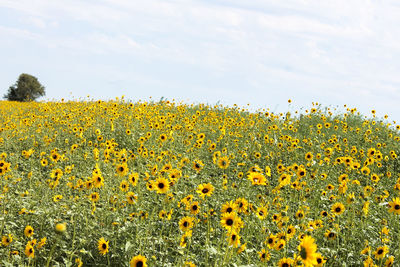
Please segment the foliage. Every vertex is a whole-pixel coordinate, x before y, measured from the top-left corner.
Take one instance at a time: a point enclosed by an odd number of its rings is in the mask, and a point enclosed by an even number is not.
[[[399,128],[377,118],[365,119],[353,108],[341,113],[315,105],[303,115],[294,117],[289,114],[273,114],[263,111],[253,113],[236,107],[179,104],[167,101],[134,103],[118,101],[25,103],[2,101],[0,105],[0,219],[0,261],[2,266],[81,266],[175,266],[295,266],[302,263],[306,266],[373,266],[389,266],[396,256],[397,265],[400,253],[400,198]]]
[[[36,100],[37,98],[45,95],[45,87],[40,84],[37,78],[31,75],[23,73],[19,77],[17,81],[14,85],[10,86],[6,95],[4,95],[4,98],[10,101],[15,101],[24,102]]]

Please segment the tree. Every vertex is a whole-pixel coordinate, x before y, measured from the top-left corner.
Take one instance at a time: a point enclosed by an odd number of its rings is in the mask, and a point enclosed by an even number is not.
[[[31,75],[24,73],[22,73],[15,84],[9,87],[8,92],[4,97],[6,99],[10,101],[17,101],[21,102],[34,101],[39,97],[45,95],[45,87],[40,84],[37,78]]]

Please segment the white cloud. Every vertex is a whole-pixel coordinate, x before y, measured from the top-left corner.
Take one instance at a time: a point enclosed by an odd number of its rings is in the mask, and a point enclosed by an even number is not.
[[[114,0],[98,1],[94,4],[87,1],[70,1],[24,0],[18,1],[0,0],[0,7],[10,9],[21,17],[18,23],[0,24],[0,34],[9,41],[24,39],[35,42],[46,49],[79,55],[83,59],[92,56],[124,56],[129,62],[140,61],[177,65],[184,71],[200,68],[216,79],[223,77],[237,78],[251,90],[259,92],[267,83],[274,86],[283,85],[293,97],[310,97],[328,95],[334,101],[345,101],[347,96],[358,97],[366,102],[388,98],[388,102],[399,95],[400,79],[397,72],[400,67],[400,27],[400,5],[395,1],[382,2],[359,0],[351,1],[343,0],[329,1],[303,0],[277,1],[269,0],[235,1],[172,1],[150,0],[146,1]],[[201,84],[197,87],[221,88],[220,85]],[[121,80],[123,80],[125,63],[121,63]],[[233,90],[240,91],[235,85],[225,81]],[[177,79],[170,84],[185,86]],[[151,73],[142,73],[147,79],[151,79]],[[378,103],[382,108],[386,108],[385,103]]]

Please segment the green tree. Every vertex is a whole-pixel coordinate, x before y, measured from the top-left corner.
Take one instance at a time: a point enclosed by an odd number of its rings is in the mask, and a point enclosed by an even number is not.
[[[6,95],[4,95],[4,98],[10,101],[18,101],[22,102],[33,101],[40,97],[45,95],[45,87],[40,84],[37,78],[28,74],[24,73],[19,76],[17,81],[14,85],[10,86]]]

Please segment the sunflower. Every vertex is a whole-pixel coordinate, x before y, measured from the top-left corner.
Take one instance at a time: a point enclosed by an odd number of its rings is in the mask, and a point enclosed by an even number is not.
[[[299,168],[299,170],[297,172],[298,177],[302,178],[303,177],[306,175],[306,170],[303,168]]]
[[[286,230],[287,237],[290,239],[291,238],[295,235],[296,231],[296,229],[293,225],[289,225]]]
[[[223,213],[220,222],[221,224],[226,230],[231,231],[239,228],[241,223],[240,217],[237,216],[236,212],[232,212],[230,213]]]
[[[190,213],[194,215],[198,214],[200,211],[199,202],[195,201],[196,202],[192,202],[189,207]]]
[[[291,176],[285,173],[282,173],[279,178],[278,180],[280,188],[281,187],[282,187],[291,183]]]
[[[238,209],[238,207],[236,203],[232,201],[228,202],[226,202],[226,203],[222,205],[221,212],[222,213],[227,213],[236,212]]]
[[[266,243],[268,247],[268,248],[272,249],[275,246],[276,236],[272,234],[270,234],[267,239],[266,242]]]
[[[129,188],[129,184],[126,180],[122,180],[119,187],[122,192],[127,192]]]
[[[338,202],[334,204],[333,204],[331,208],[331,212],[335,215],[341,215],[345,210],[345,208],[343,204],[339,202]]]
[[[293,259],[284,257],[285,258],[280,259],[278,263],[278,266],[281,267],[292,267],[294,263]]]
[[[101,255],[105,255],[108,251],[109,253],[109,241],[106,241],[102,236],[98,241],[98,248],[99,252]]]
[[[326,261],[325,259],[320,253],[316,253],[316,257],[317,265],[314,266],[318,267],[322,267],[325,263]]]
[[[325,237],[329,240],[335,240],[337,236],[336,233],[328,229],[324,234]]]
[[[313,155],[312,152],[308,152],[307,154],[306,152],[305,158],[307,161],[311,161],[313,159]]]
[[[156,180],[154,184],[155,185],[155,189],[158,194],[164,194],[168,192],[170,186],[168,180],[164,178],[161,177]]]
[[[40,162],[43,167],[47,166],[48,164],[48,163],[47,159],[43,159],[45,158],[41,159],[41,161]]]
[[[219,158],[217,163],[219,168],[223,169],[227,169],[229,166],[230,162],[228,157],[226,156],[221,157]]]
[[[204,199],[207,195],[209,198],[212,194],[214,190],[214,187],[209,183],[205,184],[200,184],[196,192]]]
[[[310,236],[305,236],[302,241],[298,247],[299,253],[300,251],[300,256],[303,263],[306,267],[315,265],[317,264],[316,255],[317,245],[313,242],[316,240]]]
[[[258,252],[259,257],[262,262],[264,262],[269,261],[269,260],[271,256],[269,252],[264,249],[262,249],[262,250]]]
[[[389,211],[390,213],[394,213],[398,215],[400,215],[400,198],[398,197],[394,198],[393,198],[391,202],[388,203],[388,204],[390,207]]]
[[[135,193],[131,192],[128,192],[126,196],[127,200],[129,204],[134,204],[137,199],[137,195],[136,197]]]
[[[388,247],[386,246],[382,246],[384,247],[378,247],[373,253],[375,258],[379,260],[379,259],[383,259],[385,256],[389,251]]]
[[[100,187],[104,186],[104,177],[103,179],[102,175],[101,175],[95,174],[97,175],[94,175],[92,180],[94,185],[96,188],[100,188]]]
[[[124,164],[118,164],[116,167],[116,171],[118,175],[122,177],[123,176],[125,176],[128,172],[129,170],[127,165],[125,164],[127,163],[122,163]]]
[[[34,256],[35,251],[32,245],[28,243],[25,248],[25,255],[30,258],[34,258],[35,254]]]
[[[133,173],[129,175],[129,179],[128,179],[132,186],[136,186],[139,178],[139,174],[137,173]]]
[[[195,218],[191,217],[185,216],[187,217],[183,217],[179,222],[179,228],[184,232],[189,231],[194,225],[194,219]]]
[[[146,260],[147,262],[147,258],[146,257],[141,255],[136,255],[138,256],[134,256],[129,263],[130,265],[130,267],[147,267]]]
[[[303,210],[298,210],[295,215],[297,217],[295,218],[302,219],[303,219],[305,215]]]
[[[266,179],[264,175],[258,172],[250,172],[248,176],[248,178],[252,183],[252,185],[266,185]]]
[[[26,237],[30,237],[34,234],[34,230],[32,226],[29,225],[25,227],[24,232],[24,233]]]
[[[9,236],[3,236],[2,238],[2,242],[1,242],[3,246],[8,246],[13,240],[13,236],[10,234],[7,235]]]
[[[286,245],[286,241],[283,239],[278,239],[276,243],[275,244],[274,249],[278,251],[282,250]],[[283,236],[284,238],[284,235]]]
[[[237,206],[237,209],[239,213],[247,213],[248,207],[249,205],[247,200],[243,198],[237,198],[235,202]]]
[[[195,160],[193,163],[193,169],[194,169],[198,172],[200,172],[204,165],[204,164],[203,162],[199,160]]]
[[[258,207],[256,211],[256,215],[260,220],[264,220],[268,214],[268,209],[264,206],[260,206],[262,207]]]
[[[94,192],[89,195],[89,199],[93,202],[97,202],[98,201],[100,196],[99,197],[99,193],[95,192]]]
[[[392,267],[394,262],[394,256],[392,256],[388,257],[388,258],[385,262],[384,266],[387,267]]]
[[[240,243],[240,238],[241,238],[236,231],[232,231],[227,234],[228,237],[227,238],[228,244],[236,248],[240,245],[241,241]]]

